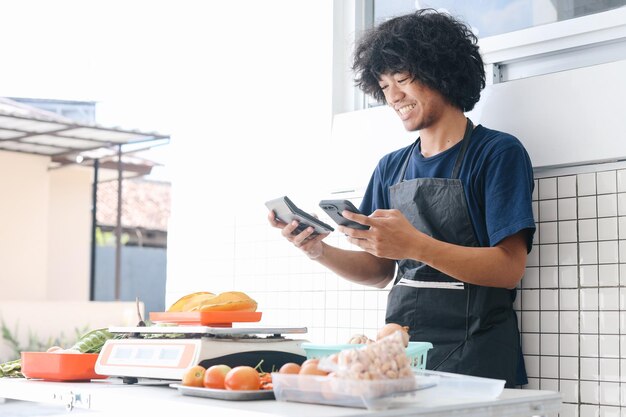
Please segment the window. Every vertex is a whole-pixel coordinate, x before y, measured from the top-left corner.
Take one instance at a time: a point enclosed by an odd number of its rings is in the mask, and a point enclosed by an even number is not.
[[[392,17],[409,13],[420,8],[430,8],[447,11],[453,15],[459,16],[471,26],[480,38],[492,36],[550,23],[558,22],[619,8],[626,5],[626,0],[536,0],[532,1],[524,0],[498,0],[488,1],[442,0],[376,0],[372,3],[374,25]]]
[[[355,0],[355,2],[339,2],[335,7],[335,57],[341,57],[341,62],[337,61],[334,73],[333,113],[358,110],[380,105],[354,87],[349,66],[355,42],[363,32],[374,25],[392,17],[412,12],[419,8],[443,9],[467,22],[477,33],[487,75],[487,84],[498,83],[623,60],[626,60],[626,0],[479,0],[468,2],[457,0]]]

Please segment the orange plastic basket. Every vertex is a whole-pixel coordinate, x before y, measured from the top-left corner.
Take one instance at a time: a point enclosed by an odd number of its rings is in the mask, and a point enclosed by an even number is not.
[[[107,376],[97,374],[95,371],[95,364],[99,355],[94,353],[82,353],[28,352],[21,352],[21,364],[22,372],[27,378],[42,379],[53,381],[78,381],[107,378]]]

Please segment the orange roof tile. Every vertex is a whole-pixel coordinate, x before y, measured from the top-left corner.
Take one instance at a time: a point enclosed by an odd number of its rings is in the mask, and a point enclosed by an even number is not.
[[[167,226],[170,213],[170,192],[171,184],[167,182],[155,181],[137,178],[123,180],[122,187],[122,227],[139,227],[151,230],[167,231]],[[117,210],[117,181],[108,181],[99,184],[97,198],[97,223],[101,225],[114,226],[116,222]]]

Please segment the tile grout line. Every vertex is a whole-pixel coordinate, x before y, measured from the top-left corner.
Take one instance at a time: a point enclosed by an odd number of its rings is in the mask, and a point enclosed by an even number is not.
[[[597,355],[598,353],[597,364],[598,370],[597,377],[597,381],[598,398],[597,396],[598,408],[601,404],[600,394],[601,388],[601,370],[600,347],[600,330],[601,326],[600,319],[600,292],[599,288],[600,284],[600,256],[599,225],[598,218],[600,210],[599,211],[598,188],[597,173],[593,173],[594,183],[594,191],[596,215],[595,217],[596,235],[596,264],[598,272],[598,286],[596,290],[597,327]]]

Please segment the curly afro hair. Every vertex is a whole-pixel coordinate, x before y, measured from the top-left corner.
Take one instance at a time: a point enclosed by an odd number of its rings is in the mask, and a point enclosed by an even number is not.
[[[480,92],[485,86],[485,72],[476,37],[467,25],[446,13],[441,13],[431,9],[422,9],[412,14],[401,16],[388,20],[365,34],[355,49],[353,67],[356,85],[367,94],[384,103],[385,97],[379,85],[380,75],[408,72],[413,79],[439,92],[454,106],[464,111],[470,111],[480,98]]]

